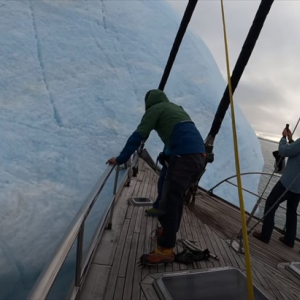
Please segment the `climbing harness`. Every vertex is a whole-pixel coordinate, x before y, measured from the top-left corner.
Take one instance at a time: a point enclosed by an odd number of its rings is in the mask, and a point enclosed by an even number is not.
[[[174,258],[171,259],[170,257],[166,256],[165,257],[161,256],[159,256],[163,258],[158,262],[153,262],[149,261],[148,257],[155,256],[155,250],[148,254],[144,254],[140,257],[140,261],[137,263],[139,267],[140,266],[155,266],[163,264],[167,265],[168,263],[172,263],[174,260]]]
[[[203,250],[205,251],[198,250],[194,250],[186,248],[183,251],[175,255],[175,257],[174,261],[179,263],[188,264],[199,261],[205,260],[209,260],[210,256],[209,250],[207,249]]]
[[[211,258],[215,258],[213,259],[219,260],[218,256],[212,253],[207,249],[201,249],[197,247],[194,241],[190,241],[186,239],[179,239],[178,242],[181,243],[184,249],[182,252],[177,254],[177,258],[175,254],[175,261],[181,262],[186,263],[191,263],[188,261],[193,260],[191,262],[203,260],[208,260]]]

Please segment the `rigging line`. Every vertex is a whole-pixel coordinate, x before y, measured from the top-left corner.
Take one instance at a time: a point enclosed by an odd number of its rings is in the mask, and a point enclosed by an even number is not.
[[[272,173],[264,189],[258,199],[256,203],[251,212],[246,224],[249,225],[250,221],[251,221],[253,216],[260,204],[264,194],[270,182],[274,175],[275,171],[277,167],[280,163],[280,159],[276,164]],[[300,118],[299,118],[296,124],[292,133],[293,135],[296,130],[298,126],[300,119]],[[240,230],[237,236],[238,239],[241,239],[242,235],[242,230]],[[251,231],[257,226],[254,227],[248,231],[248,234],[252,232]],[[283,156],[286,148],[288,144],[286,144],[284,149],[282,157]]]
[[[294,132],[295,132],[298,125],[300,121],[300,118],[299,118],[293,131],[292,134],[294,134]]]
[[[245,40],[238,58],[232,73],[231,79],[232,85],[233,94],[237,86],[251,55],[261,31],[268,14],[274,1],[275,0],[262,0],[257,11],[250,29]],[[210,145],[213,146],[215,137],[217,135],[222,124],[223,119],[228,108],[229,104],[228,86],[227,86],[221,99],[218,107],[210,130],[206,139],[206,145]]]
[[[185,33],[188,25],[193,14],[195,8],[197,4],[198,0],[189,0],[188,4],[187,6],[183,17],[179,28],[173,44],[164,72],[159,85],[158,89],[163,91],[166,83],[168,79],[170,73],[178,51]]]
[[[231,110],[232,127],[234,143],[235,157],[235,161],[237,177],[238,187],[239,200],[240,204],[241,216],[243,232],[243,235],[245,243],[245,260],[246,268],[247,280],[248,300],[254,300],[254,294],[252,281],[251,266],[250,256],[249,245],[247,234],[246,217],[244,205],[242,186],[240,167],[239,160],[238,146],[235,119],[234,105],[233,102],[231,81],[230,74],[230,70],[228,50],[226,29],[223,0],[221,0],[221,6],[223,26],[224,38],[225,48],[226,62],[228,83],[229,95]]]
[[[174,62],[180,46],[183,38],[185,34],[187,28],[193,14],[195,8],[198,2],[198,0],[189,0],[185,11],[180,24],[178,31],[174,40],[174,42],[170,52],[169,57],[162,76],[158,89],[162,91],[163,91],[166,84],[172,68]],[[142,152],[146,143],[147,139],[145,139],[141,144],[138,150],[138,154],[141,155]]]

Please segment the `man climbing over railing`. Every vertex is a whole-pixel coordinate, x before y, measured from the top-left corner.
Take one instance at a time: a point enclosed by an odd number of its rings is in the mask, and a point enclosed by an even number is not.
[[[156,131],[163,142],[165,147],[165,153],[171,157],[168,160],[168,167],[163,186],[162,196],[158,206],[159,214],[159,221],[162,227],[159,231],[158,242],[158,246],[155,250],[148,254],[144,254],[141,258],[141,263],[151,265],[172,262],[174,258],[173,248],[175,247],[176,239],[176,232],[178,231],[182,215],[185,193],[191,184],[195,182],[203,171],[205,164],[205,147],[201,135],[192,121],[189,115],[185,112],[183,108],[169,101],[165,93],[159,90],[151,90],[146,93],[145,100],[146,112],[136,130],[129,138],[124,148],[118,157],[112,157],[106,163],[113,164],[124,164],[139,147],[143,140],[147,139],[153,129]]]
[[[274,226],[274,219],[276,211],[279,206],[283,201],[287,200],[286,221],[286,230],[285,235],[279,238],[282,243],[292,248],[295,242],[297,227],[297,209],[300,198],[300,139],[298,139],[294,142],[292,138],[292,132],[287,128],[285,128],[282,133],[282,137],[279,144],[279,154],[283,157],[289,157],[283,174],[281,178],[273,188],[266,201],[263,219],[262,232],[253,231],[253,236],[265,243],[269,243]],[[287,144],[286,136],[288,139],[290,144]]]

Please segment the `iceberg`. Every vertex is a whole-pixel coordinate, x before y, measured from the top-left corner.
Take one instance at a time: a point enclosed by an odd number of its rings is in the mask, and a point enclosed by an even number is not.
[[[63,233],[97,180],[105,169],[105,161],[113,155],[118,155],[130,134],[135,130],[144,111],[144,95],[150,89],[157,88],[179,25],[181,18],[167,1],[2,1],[0,12],[0,60],[1,64],[0,127],[1,146],[0,193],[1,216],[0,249],[0,273],[1,299],[25,299],[45,263],[49,260]],[[203,41],[188,29],[184,38],[165,89],[170,100],[183,107],[190,115],[205,139],[226,84],[209,50]],[[235,168],[230,114],[229,110],[224,119],[222,127],[215,141],[215,162],[207,165],[207,169],[200,182],[201,187],[208,189],[227,177],[235,174]],[[236,103],[237,128],[238,132],[241,168],[242,172],[262,171],[263,159],[259,142],[253,130]],[[214,192],[232,203],[238,204],[237,188],[224,184]],[[164,147],[157,135],[153,132],[145,145],[154,159]],[[253,191],[258,190],[259,176],[242,179],[244,187]],[[246,209],[251,211],[256,199],[245,195]]]

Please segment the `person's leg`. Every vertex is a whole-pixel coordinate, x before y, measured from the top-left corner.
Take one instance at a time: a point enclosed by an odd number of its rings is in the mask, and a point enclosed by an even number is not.
[[[178,230],[182,214],[183,205],[185,193],[192,182],[197,178],[204,167],[204,158],[199,154],[195,154],[191,155],[186,155],[179,157],[172,157],[169,161],[169,166],[164,185],[162,197],[159,206],[159,210],[162,215],[158,218],[163,228],[163,234],[162,238],[158,240],[159,245],[166,248],[174,248],[176,241],[176,233]]]
[[[195,154],[197,155],[190,155],[192,156],[192,160],[193,168],[191,168],[191,180],[188,187],[185,192],[183,198],[183,200],[180,206],[179,205],[178,216],[178,221],[177,228],[176,232],[180,231],[179,230],[182,217],[184,203],[188,192],[190,187],[194,184],[196,184],[196,188],[197,188],[199,181],[200,174],[202,174],[204,170],[205,166],[205,157],[204,157],[201,155]],[[197,163],[193,163],[195,162],[195,159]]]
[[[159,206],[156,215],[163,227],[162,231],[160,228],[160,234],[156,236],[157,242],[157,248],[148,254],[143,254],[140,259],[141,264],[150,265],[156,265],[162,263],[166,263],[173,262],[175,255],[173,251],[173,247],[169,246],[161,245],[161,240],[163,237],[164,231],[168,223],[168,219],[164,217],[166,208],[166,202],[167,201],[163,200],[168,198],[169,192],[172,187],[167,179],[170,172],[170,167],[166,171],[166,175],[163,181],[163,187],[161,193],[161,197],[158,202]],[[148,212],[147,215],[151,215]],[[157,235],[157,229],[156,232]]]
[[[159,205],[159,201],[160,201],[163,189],[163,186],[165,178],[167,171],[167,167],[163,166],[163,168],[161,170],[157,185],[157,190],[158,194],[156,200],[153,204],[153,208],[158,209]]]
[[[163,190],[162,196],[161,200],[159,204],[159,211],[161,214],[159,217],[159,221],[163,229],[163,236],[158,240],[158,244],[163,247],[168,248],[172,248],[175,246],[177,226],[177,221],[179,216],[178,212],[180,209],[182,196],[189,182],[189,176],[181,176],[182,181],[177,174],[180,169],[180,164],[177,157],[174,157],[169,160],[169,166],[165,180]]]
[[[169,165],[163,187],[162,196],[159,205],[159,211],[162,215],[159,216],[159,220],[163,228],[161,237],[157,237],[158,247],[153,251],[151,253],[142,255],[140,259],[142,264],[151,265],[156,265],[162,263],[172,262],[175,255],[173,251],[176,241],[176,233],[178,229],[178,225],[180,221],[185,192],[193,180],[198,177],[200,172],[202,172],[204,165],[203,157],[199,155],[191,155],[180,157],[175,157],[169,160]]]
[[[300,198],[300,194],[296,194],[288,191],[287,196],[287,200],[286,221],[286,230],[285,234],[284,239],[285,242],[288,246],[293,247],[295,241],[297,229],[297,209],[299,202]]]
[[[163,166],[163,167],[161,170],[157,185],[157,189],[158,193],[157,197],[155,201],[150,209],[146,209],[145,212],[147,216],[157,217],[160,215],[158,209],[160,200],[162,195],[163,187],[164,182],[167,171],[167,167],[165,166]]]
[[[279,180],[274,187],[270,193],[266,201],[264,212],[264,216],[267,212],[267,214],[264,218],[263,223],[261,235],[266,241],[270,240],[274,226],[274,220],[276,211],[280,204],[281,203],[286,199],[286,195],[282,197],[282,199],[277,203],[278,200],[281,196],[286,190],[285,188]],[[272,208],[272,209],[273,210],[269,211],[270,209],[275,203],[277,204]]]

